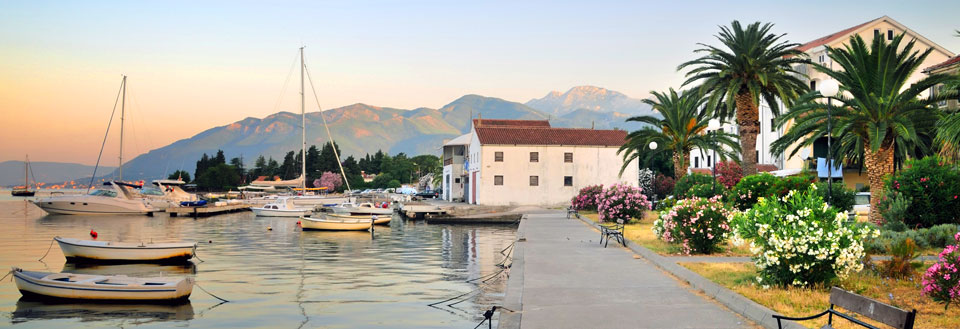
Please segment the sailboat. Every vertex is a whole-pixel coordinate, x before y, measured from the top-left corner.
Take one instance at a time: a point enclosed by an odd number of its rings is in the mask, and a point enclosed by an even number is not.
[[[16,187],[11,191],[12,196],[31,197],[35,195],[35,191],[30,190],[29,177],[29,170],[30,164],[28,156],[26,156],[24,164],[24,179],[25,179],[23,187]]]
[[[147,205],[143,199],[136,197],[122,181],[123,157],[123,125],[125,109],[125,98],[127,86],[127,76],[123,76],[121,87],[122,96],[121,109],[119,172],[119,180],[108,182],[103,185],[111,187],[111,189],[94,190],[86,195],[69,195],[49,197],[34,201],[37,206],[49,213],[71,215],[115,215],[148,214],[157,210]],[[93,189],[93,180],[96,176],[96,166],[91,179],[89,188]],[[99,166],[99,157],[97,164]]]

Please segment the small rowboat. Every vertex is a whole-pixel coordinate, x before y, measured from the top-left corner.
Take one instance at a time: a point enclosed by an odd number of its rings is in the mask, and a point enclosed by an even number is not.
[[[363,215],[355,216],[351,215],[331,214],[325,214],[330,219],[337,219],[366,221],[370,221],[373,215]],[[374,224],[379,225],[388,225],[392,219],[391,216],[386,215],[384,216],[377,216],[377,218],[374,222]]]
[[[307,217],[301,217],[301,228],[304,230],[317,230],[340,231],[349,231],[368,230],[371,228],[372,224],[370,220],[342,218],[343,219],[334,219],[326,217],[317,218]]]
[[[112,301],[174,302],[181,302],[189,297],[192,292],[194,281],[190,278],[174,278],[170,277],[150,278],[135,278],[122,275],[118,276],[109,276],[27,271],[14,267],[12,271],[17,287],[24,296],[45,299]]]
[[[69,262],[185,262],[194,256],[197,246],[197,242],[161,243],[130,243],[84,240],[70,238],[54,237]]]
[[[312,209],[297,208],[289,197],[282,197],[273,202],[269,203],[261,207],[252,207],[251,210],[259,217],[291,217],[308,216],[312,214]]]
[[[393,209],[385,208],[381,208],[377,207],[371,203],[365,202],[353,207],[347,207],[346,212],[353,216],[364,215],[368,216],[371,215],[384,215],[388,216],[393,213]]]

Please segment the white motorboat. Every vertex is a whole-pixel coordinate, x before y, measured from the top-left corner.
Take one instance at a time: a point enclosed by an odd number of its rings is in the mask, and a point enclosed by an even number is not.
[[[374,224],[379,225],[386,225],[390,223],[392,216],[386,215],[381,216],[375,215],[360,215],[356,216],[352,215],[332,214],[325,214],[326,218],[335,219],[353,220],[366,221],[370,221],[375,216]]]
[[[301,221],[301,228],[305,230],[317,230],[340,231],[348,231],[369,230],[372,226],[373,222],[369,219],[335,218],[327,216],[323,216],[318,218],[306,217],[300,217]]]
[[[111,187],[107,189],[97,189],[86,195],[66,195],[43,198],[33,202],[39,207],[48,213],[70,215],[142,215],[156,211],[156,209],[147,205],[143,199],[134,197],[127,187],[121,185],[116,182],[108,182],[103,185]]]
[[[197,242],[159,243],[129,243],[102,241],[85,240],[70,238],[54,237],[69,262],[185,262],[194,256],[197,246]]]
[[[258,216],[263,217],[295,217],[308,216],[312,214],[312,209],[297,208],[293,203],[292,199],[288,197],[281,197],[275,201],[267,204],[262,207],[251,207],[252,211]]]
[[[176,278],[170,277],[148,278],[135,278],[122,275],[116,276],[74,274],[68,273],[55,273],[28,271],[15,267],[12,270],[17,287],[24,296],[58,299],[78,300],[113,301],[137,301],[170,302],[186,300],[191,294],[194,282],[191,278]]]
[[[351,215],[357,216],[360,215],[384,215],[388,216],[393,214],[393,209],[387,208],[380,208],[376,206],[369,202],[365,202],[355,206],[347,209],[347,212]]]
[[[140,196],[144,198],[146,203],[153,208],[163,209],[177,207],[181,206],[181,202],[193,202],[201,199],[195,194],[184,191],[181,186],[187,184],[181,180],[165,179],[163,180],[152,180],[152,187],[143,187],[140,191]]]

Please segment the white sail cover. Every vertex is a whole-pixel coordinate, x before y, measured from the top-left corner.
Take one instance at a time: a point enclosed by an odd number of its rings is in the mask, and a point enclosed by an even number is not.
[[[283,180],[269,181],[265,180],[261,181],[254,181],[249,184],[252,186],[268,186],[279,187],[283,186],[296,187],[302,186],[304,181],[304,176],[301,176],[295,179],[289,180]]]

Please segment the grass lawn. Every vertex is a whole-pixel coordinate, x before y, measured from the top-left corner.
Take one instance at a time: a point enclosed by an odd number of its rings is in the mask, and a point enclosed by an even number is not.
[[[647,211],[644,219],[625,225],[624,234],[626,238],[659,254],[665,256],[683,256],[679,245],[667,243],[658,239],[652,231],[653,223],[657,218],[657,212],[653,211]],[[737,247],[729,242],[721,246],[722,252],[711,254],[709,256],[751,256],[748,246]],[[580,216],[588,218],[594,222],[598,222],[598,214],[595,212],[582,211]]]
[[[781,288],[773,287],[765,290],[755,284],[756,269],[752,263],[680,263],[685,267],[705,277],[779,313],[788,316],[808,316],[821,312],[829,307],[829,286],[809,288]],[[839,281],[835,284],[842,288],[907,310],[916,309],[918,313],[915,328],[960,328],[960,307],[953,305],[946,312],[942,305],[934,302],[930,298],[921,295],[921,287],[919,283],[924,267],[911,279],[898,280],[882,278],[866,270]],[[807,327],[818,328],[826,323],[826,317],[816,320],[799,322]],[[835,318],[834,328],[859,328],[843,319]],[[858,318],[874,325],[878,324],[860,316]]]

